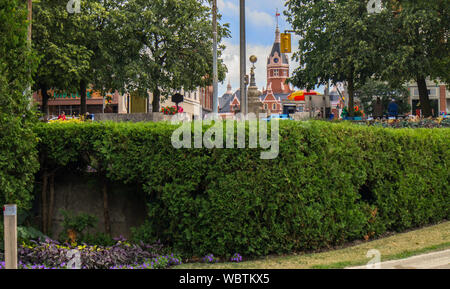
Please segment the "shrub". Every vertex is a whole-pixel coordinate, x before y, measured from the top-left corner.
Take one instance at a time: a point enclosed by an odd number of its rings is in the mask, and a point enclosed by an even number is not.
[[[9,204],[17,204],[18,209],[29,209],[31,205],[34,174],[38,168],[37,152],[36,148],[37,140],[32,128],[35,117],[30,107],[30,93],[24,93],[31,82],[31,76],[34,72],[38,62],[27,45],[26,33],[27,29],[27,11],[23,1],[11,0],[5,0],[1,2],[0,23],[0,144],[0,205]]]
[[[98,221],[96,217],[90,214],[85,213],[81,213],[76,216],[73,212],[69,212],[64,210],[60,210],[61,214],[64,218],[62,224],[64,230],[60,233],[59,240],[65,242],[70,241],[74,242],[76,241],[85,240],[86,231],[90,228],[95,228],[97,221]],[[90,235],[92,236],[88,236],[91,241],[94,236]]]
[[[148,200],[148,218],[142,228],[134,230],[136,237],[150,243],[158,239],[187,256],[203,256],[210,253],[228,258],[236,252],[251,256],[326,248],[357,239],[368,239],[388,231],[399,231],[447,219],[450,214],[449,168],[450,164],[450,129],[396,129],[362,126],[346,123],[280,121],[280,149],[278,157],[272,160],[260,160],[261,149],[173,149],[170,137],[177,126],[166,123],[123,123],[43,124],[35,129],[40,138],[40,153],[45,152],[46,162],[56,166],[76,166],[82,169],[91,164],[84,155],[88,155],[104,168],[104,173],[109,180],[141,184]]]

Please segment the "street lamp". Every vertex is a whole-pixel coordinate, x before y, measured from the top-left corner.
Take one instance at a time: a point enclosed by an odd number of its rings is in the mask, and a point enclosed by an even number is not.
[[[245,80],[246,70],[246,56],[245,23],[245,0],[240,0],[240,83],[241,105],[241,110],[245,116],[247,113],[247,97]]]
[[[213,22],[212,20],[213,26],[213,113],[218,113],[218,77],[217,56],[217,0],[213,0]]]

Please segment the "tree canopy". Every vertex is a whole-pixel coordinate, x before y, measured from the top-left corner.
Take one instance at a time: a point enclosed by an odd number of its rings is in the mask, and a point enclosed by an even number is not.
[[[427,79],[434,80],[440,79],[450,85],[450,49],[448,42],[450,23],[449,11],[450,7],[450,0],[428,0],[426,1],[404,0],[398,1],[387,1],[395,12],[386,8],[384,13],[391,17],[390,26],[385,23],[382,27],[391,40],[391,47],[384,49],[385,61],[385,65],[380,72],[381,77],[394,85],[402,84],[413,80],[417,83],[419,92],[419,99],[422,106],[422,110],[425,117],[431,116],[431,109],[426,81]]]
[[[373,17],[368,14],[366,1],[352,0],[321,1],[301,0],[291,0],[286,3],[289,11],[285,12],[294,30],[300,37],[298,50],[293,56],[301,65],[289,80],[293,84],[298,87],[304,87],[311,90],[317,85],[325,85],[330,81],[334,84],[341,82],[347,82],[349,98],[349,115],[353,116],[354,98],[354,91],[368,80],[380,66],[380,51],[376,45],[381,41],[385,41],[385,37],[380,29],[376,29],[385,18],[383,14],[381,17]]]
[[[189,90],[212,82],[212,33],[211,10],[204,0],[162,0],[148,1],[140,0],[104,1],[92,0],[82,1],[79,13],[68,13],[65,8],[67,3],[63,0],[42,0],[37,5],[34,24],[35,33],[33,39],[36,49],[42,56],[42,61],[36,77],[36,82],[40,88],[75,89],[81,93],[81,113],[86,112],[86,99],[85,90],[89,84],[99,90],[118,90],[122,92],[137,92],[146,98],[151,91],[154,96],[153,111],[159,111],[160,95],[165,96],[174,91],[182,88]],[[222,37],[230,35],[226,24],[218,28],[219,42]],[[219,80],[225,79],[226,66],[219,60]],[[219,56],[224,47],[219,46]]]
[[[0,5],[0,204],[16,204],[20,208],[29,208],[31,204],[34,175],[38,168],[36,145],[37,139],[31,128],[35,119],[33,111],[30,104],[31,92],[28,88],[32,81],[31,75],[35,69],[36,59],[27,42],[27,9],[24,1],[16,0],[1,0]]]
[[[141,95],[147,96],[147,92],[151,92],[153,96],[153,112],[159,111],[160,96],[166,97],[173,91],[182,89],[189,90],[212,83],[212,31],[211,8],[202,1],[196,0],[156,0],[152,1],[138,0],[130,1],[122,1],[121,7],[123,22],[117,30],[117,36],[120,40],[117,44],[116,49],[120,49],[126,56],[121,55],[121,61],[124,61],[124,69],[119,72],[124,85],[128,91],[139,91]],[[218,42],[229,35],[227,25],[218,25]],[[219,60],[219,81],[225,78],[226,68],[221,60]],[[225,46],[220,45],[218,51],[219,57]]]
[[[349,95],[349,112],[352,116],[354,91],[365,84],[368,79],[373,78],[388,81],[393,88],[413,80],[418,83],[420,99],[425,116],[429,116],[431,112],[426,85],[426,79],[441,79],[447,82],[450,74],[448,37],[450,0],[419,1],[409,0],[383,0],[383,9],[378,13],[368,13],[367,1],[350,0],[320,1],[304,0],[291,0],[286,3],[288,10],[286,14],[295,31],[300,36],[299,49],[293,56],[301,65],[294,73],[290,80],[296,86],[312,88],[316,85],[325,84],[330,80],[334,83],[339,82],[346,82]]]

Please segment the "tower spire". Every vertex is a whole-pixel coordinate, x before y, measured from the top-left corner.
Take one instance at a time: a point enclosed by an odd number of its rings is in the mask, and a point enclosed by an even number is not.
[[[275,38],[275,42],[277,43],[281,43],[280,33],[278,21],[280,14],[278,11],[278,7],[276,10],[276,25]]]

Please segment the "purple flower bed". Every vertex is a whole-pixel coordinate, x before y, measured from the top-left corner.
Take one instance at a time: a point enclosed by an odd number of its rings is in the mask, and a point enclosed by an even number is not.
[[[230,261],[233,262],[238,262],[236,263],[241,262],[242,262],[242,256],[240,254],[236,253],[231,257]]]
[[[163,248],[162,244],[158,243],[150,245],[142,243],[138,244],[134,244],[128,243],[124,238],[116,239],[117,243],[115,245],[106,247],[100,246],[69,244],[61,244],[56,241],[48,239],[44,241],[31,241],[31,245],[22,244],[18,249],[19,269],[62,269],[67,268],[67,264],[70,260],[68,255],[69,251],[76,249],[80,254],[80,258],[82,269],[149,269],[166,268],[173,265],[181,264],[181,258],[172,255],[163,255]],[[0,262],[0,270],[5,267],[4,262]]]
[[[208,263],[217,263],[218,261],[216,257],[215,258],[213,254],[208,254],[210,255],[206,255],[203,259],[203,262]]]

